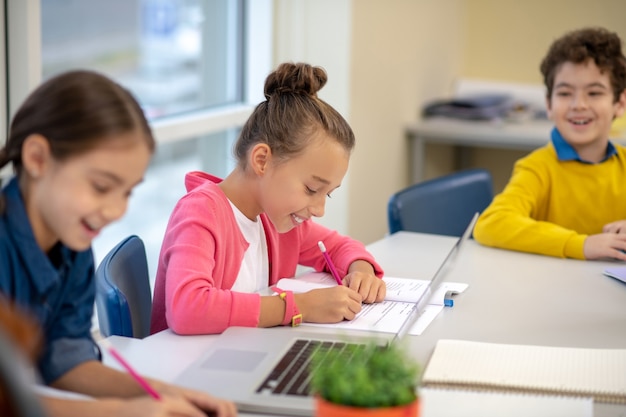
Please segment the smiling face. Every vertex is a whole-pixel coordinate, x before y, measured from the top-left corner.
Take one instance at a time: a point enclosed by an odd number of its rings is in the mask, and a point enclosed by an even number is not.
[[[22,188],[28,216],[39,245],[46,253],[59,241],[75,251],[86,250],[103,227],[118,219],[125,213],[129,197],[134,186],[141,182],[152,153],[139,133],[133,132],[121,135],[117,138],[84,153],[59,161],[55,160],[50,153],[46,139],[38,135],[33,135],[25,141],[23,155],[24,165],[28,179]]]
[[[317,135],[303,153],[285,161],[276,161],[269,157],[265,171],[260,179],[259,190],[259,199],[261,210],[265,212],[279,232],[284,233],[313,217],[320,217],[324,215],[326,200],[335,189],[339,187],[348,169],[349,153],[345,148],[334,139],[323,133]]]
[[[624,111],[625,101],[625,94],[621,93],[619,101],[615,102],[609,74],[601,72],[593,61],[589,61],[579,64],[568,62],[563,63],[556,72],[552,93],[547,102],[548,115],[564,138],[577,152],[582,159],[591,162],[598,162],[604,158],[613,119],[622,115]]]

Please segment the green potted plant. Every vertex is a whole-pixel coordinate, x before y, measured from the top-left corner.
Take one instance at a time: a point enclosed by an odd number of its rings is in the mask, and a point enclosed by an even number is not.
[[[342,349],[334,347],[329,349],[321,347],[313,353],[310,367],[311,379],[311,390],[315,399],[315,416],[320,417],[354,417],[358,416],[381,417],[415,417],[419,415],[419,401],[417,390],[420,367],[405,351],[400,345],[391,344],[384,347],[372,342],[353,349]]]

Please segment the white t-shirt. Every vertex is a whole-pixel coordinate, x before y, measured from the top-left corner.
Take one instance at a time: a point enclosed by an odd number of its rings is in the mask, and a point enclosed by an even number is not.
[[[245,239],[250,244],[244,255],[238,275],[231,290],[239,292],[244,292],[249,293],[256,292],[268,286],[269,278],[269,270],[268,253],[266,240],[262,222],[259,216],[253,221],[247,218],[233,203],[229,201],[232,208],[238,225]]]

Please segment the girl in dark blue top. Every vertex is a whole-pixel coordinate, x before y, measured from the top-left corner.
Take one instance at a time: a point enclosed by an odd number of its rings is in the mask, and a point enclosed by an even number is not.
[[[13,118],[5,147],[0,150],[0,169],[11,162],[15,174],[0,193],[0,292],[36,316],[44,332],[44,348],[37,365],[44,382],[52,387],[107,399],[90,401],[68,400],[42,396],[42,401],[51,416],[151,416],[203,416],[201,409],[215,412],[220,416],[236,415],[234,404],[199,392],[184,389],[157,381],[151,381],[163,395],[161,402],[148,398],[132,377],[102,364],[90,332],[95,293],[94,266],[91,243],[103,227],[124,215],[131,191],[142,179],[155,147],[153,136],[141,109],[130,93],[106,77],[90,71],[73,71],[55,77],[44,83],[29,96]]]

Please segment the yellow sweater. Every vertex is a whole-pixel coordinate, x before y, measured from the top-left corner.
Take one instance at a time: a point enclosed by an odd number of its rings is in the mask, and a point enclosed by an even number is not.
[[[584,259],[583,247],[586,236],[601,233],[605,224],[626,218],[626,148],[616,145],[617,154],[598,164],[587,164],[576,161],[559,161],[554,146],[550,143],[516,162],[511,178],[503,192],[496,196],[488,208],[482,213],[474,230],[474,239],[485,245],[552,256]]]

